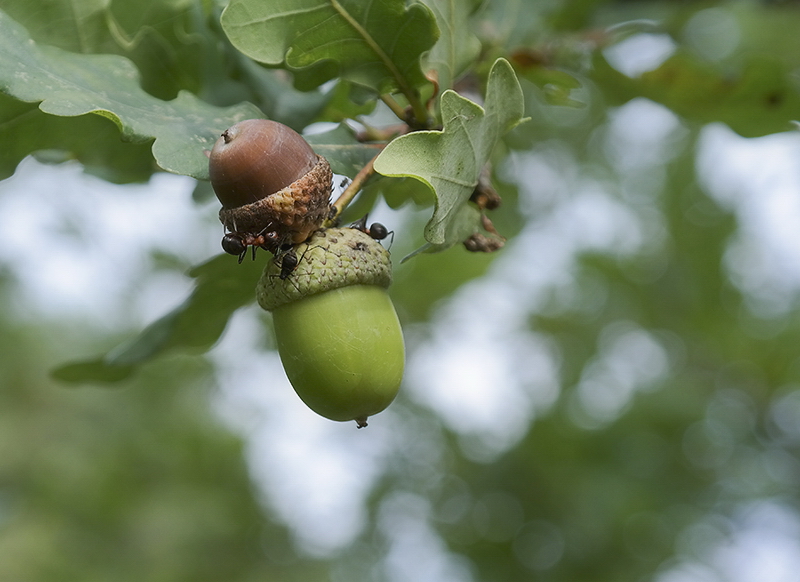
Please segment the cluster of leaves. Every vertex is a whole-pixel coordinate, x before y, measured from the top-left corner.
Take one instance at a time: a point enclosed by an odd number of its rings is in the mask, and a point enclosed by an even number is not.
[[[334,78],[360,100],[372,103],[398,94],[408,107],[415,126],[426,127],[435,123],[421,97],[438,86],[445,89],[476,57],[477,38],[465,43],[452,42],[458,26],[465,24],[469,8],[438,7],[439,21],[427,5],[385,0],[374,2],[299,2],[278,4],[248,0],[232,1],[221,14],[221,27],[242,61],[249,57],[251,72],[259,63],[291,70],[298,88],[313,89]],[[152,142],[152,157],[161,169],[206,180],[207,162],[203,152],[209,149],[221,131],[241,119],[266,115],[246,101],[221,109],[180,88],[174,100],[166,101],[145,91],[136,62],[122,56],[87,54],[32,43],[31,34],[7,14],[1,14],[0,27],[2,33],[0,83],[3,93],[21,103],[18,108],[63,117],[77,117],[92,113],[112,120],[127,143]],[[388,150],[380,156],[384,175],[423,177],[413,163],[423,159],[441,169],[441,181],[425,180],[437,198],[437,214],[426,232],[429,242],[440,247],[451,246],[479,227],[475,215],[465,230],[463,208],[499,136],[522,119],[522,93],[507,62],[493,78],[488,105],[491,113],[467,133],[445,127],[447,154],[414,137],[408,143],[416,152],[416,159]],[[315,139],[315,147],[329,158],[335,170],[351,176],[372,157],[374,149],[356,139],[354,131],[335,131]],[[74,22],[82,36],[102,36],[103,28],[119,42],[123,24],[111,5],[94,14],[92,27],[79,18]],[[484,115],[482,109],[467,99],[449,99],[444,122]],[[7,173],[21,157],[44,147],[41,143],[24,143],[8,157]],[[101,52],[107,44],[98,39],[80,47],[83,52]],[[431,60],[425,67],[437,82],[434,86],[423,73],[422,58],[430,52]],[[31,14],[30,2],[23,8],[12,3],[10,11]],[[57,136],[44,134],[39,139],[54,138],[53,147],[64,147]],[[150,26],[139,23],[138,37],[146,37]],[[398,114],[406,118],[401,105],[395,103]],[[28,128],[17,128],[16,133],[31,134]],[[20,119],[20,111],[13,111],[14,120]],[[183,16],[175,7],[174,18]]]

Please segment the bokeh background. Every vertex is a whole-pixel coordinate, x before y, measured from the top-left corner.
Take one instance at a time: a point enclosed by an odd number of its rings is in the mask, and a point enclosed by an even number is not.
[[[48,164],[27,157],[0,187],[0,581],[271,581],[512,582],[517,581],[792,582],[800,571],[800,134],[791,126],[793,108],[780,120],[756,109],[767,85],[745,71],[753,59],[780,64],[788,82],[776,101],[796,102],[800,5],[794,2],[679,3],[675,2],[485,2],[473,18],[515,50],[530,120],[507,136],[495,158],[495,182],[504,202],[492,219],[509,241],[501,252],[481,256],[459,248],[398,263],[417,246],[431,208],[376,206],[371,215],[394,230],[395,282],[391,291],[407,336],[407,373],[399,399],[364,430],[318,417],[301,403],[288,384],[273,346],[269,316],[252,306],[237,310],[220,341],[207,353],[166,353],[113,387],[60,384],[49,375],[58,365],[112,350],[177,305],[192,291],[189,268],[219,254],[218,203],[198,197],[191,178],[156,173],[147,184],[116,185],[86,173],[79,163]],[[568,71],[576,87],[535,82],[521,54],[548,55],[548,68]],[[706,81],[737,86],[736,99],[708,94]]]

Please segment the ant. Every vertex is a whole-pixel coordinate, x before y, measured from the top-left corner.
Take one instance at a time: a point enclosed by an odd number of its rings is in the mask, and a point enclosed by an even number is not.
[[[289,245],[287,249],[283,249],[278,253],[276,253],[274,260],[275,264],[280,266],[280,273],[276,276],[282,280],[287,280],[295,270],[304,258],[306,253],[311,247],[307,246],[302,255],[298,258],[295,247]],[[297,284],[292,282],[296,289],[297,289]],[[275,275],[271,275],[273,278]]]
[[[282,248],[281,239],[276,231],[268,231],[266,226],[262,231],[256,234],[245,232],[233,232],[225,234],[221,243],[223,249],[227,254],[238,255],[238,261],[241,265],[246,255],[248,246],[252,246],[252,255],[254,260],[258,246],[272,252]]]
[[[299,262],[294,247],[290,248],[283,254],[281,264],[281,269],[279,277],[282,281],[288,278],[297,266]]]
[[[384,240],[391,234],[395,231],[388,231],[386,227],[383,224],[376,222],[367,227],[367,215],[350,225],[350,227],[360,230],[376,240]]]
[[[369,228],[366,232],[375,240],[384,240],[390,234],[386,227],[381,223],[374,222]]]

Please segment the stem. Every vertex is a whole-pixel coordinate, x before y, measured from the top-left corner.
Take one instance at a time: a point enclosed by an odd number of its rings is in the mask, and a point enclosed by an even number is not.
[[[382,94],[380,97],[381,99],[401,121],[406,121],[406,116],[405,111],[401,105],[389,94]]]
[[[414,115],[414,128],[427,128],[429,125],[429,116],[427,107],[419,98],[415,91],[410,93],[405,93],[405,95],[408,100]]]
[[[331,226],[337,218],[355,197],[361,189],[366,181],[374,174],[373,164],[378,154],[375,155],[358,173],[353,180],[332,205],[336,210],[335,214],[325,222],[325,226]]]
[[[418,95],[412,92],[410,93],[404,93],[409,102],[413,115],[413,119],[409,119],[407,112],[390,94],[382,94],[380,98],[400,120],[416,129],[427,128],[429,124],[429,117],[426,105],[420,101]]]

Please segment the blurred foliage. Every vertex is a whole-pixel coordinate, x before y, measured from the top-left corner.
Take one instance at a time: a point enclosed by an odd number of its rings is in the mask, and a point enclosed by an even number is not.
[[[800,415],[790,407],[800,387],[800,303],[796,292],[779,316],[759,314],[724,265],[738,226],[736,216],[701,187],[696,166],[699,136],[708,123],[721,122],[747,137],[791,130],[800,105],[796,75],[800,5],[795,2],[634,2],[603,0],[491,0],[460,3],[453,13],[445,2],[425,1],[439,23],[440,44],[425,58],[464,95],[483,95],[490,67],[497,57],[507,57],[520,79],[528,122],[508,133],[490,157],[503,204],[489,216],[509,244],[498,254],[472,254],[459,246],[397,266],[392,294],[408,333],[410,358],[437,332],[444,306],[470,284],[496,279],[512,289],[519,283],[500,277],[500,259],[530,238],[572,193],[547,196],[547,180],[515,184],[510,162],[535,152],[567,186],[599,181],[621,207],[656,224],[639,252],[625,254],[613,248],[584,250],[542,301],[525,310],[519,327],[548,343],[558,370],[560,392],[550,407],[531,418],[518,438],[491,456],[474,454],[480,440],[428,407],[410,382],[392,409],[403,429],[367,502],[367,520],[357,540],[326,560],[313,560],[292,544],[288,527],[266,509],[251,483],[240,440],[232,436],[209,408],[217,377],[210,361],[174,349],[204,350],[216,342],[232,312],[249,302],[260,264],[213,258],[193,272],[198,284],[186,302],[136,336],[134,330],[100,330],[71,320],[20,323],[9,306],[0,311],[0,579],[39,582],[54,580],[408,580],[391,557],[393,541],[416,510],[461,572],[443,580],[592,582],[652,580],[682,560],[702,559],[713,538],[686,549],[686,529],[732,516],[747,502],[768,499],[800,512]],[[374,111],[374,98],[347,83],[301,93],[285,71],[264,68],[235,51],[223,33],[218,2],[152,0],[134,11],[130,2],[1,1],[0,8],[25,27],[35,42],[69,52],[46,54],[71,61],[93,53],[129,58],[141,77],[142,101],[172,99],[185,90],[208,104],[226,108],[250,101],[267,115],[301,129],[313,122],[360,118]],[[27,153],[54,162],[77,158],[93,173],[115,182],[142,181],[156,171],[149,144],[119,142],[115,125],[97,115],[58,117],[5,95],[0,102],[0,129],[9,145],[0,156],[0,172],[8,176]],[[601,367],[603,355],[621,337],[658,342],[669,362],[650,388],[636,392],[617,414],[604,417],[581,401],[583,382]],[[604,137],[619,108],[640,98],[658,103],[676,115],[683,137],[662,146],[663,158],[642,177],[619,169]],[[381,196],[405,221],[391,248],[396,257],[420,247],[433,198],[403,180],[375,179],[354,206],[365,214]],[[637,35],[654,35],[673,44],[675,50],[643,74],[630,76],[617,69],[609,50]],[[373,152],[344,124],[311,141],[331,153],[341,173],[352,176]],[[110,356],[60,368],[61,379],[125,380],[114,390],[56,385],[44,372],[64,360],[113,345],[120,335],[133,336]],[[0,306],[19,302],[11,276],[0,264]],[[491,303],[475,303],[462,317],[492,323]],[[333,69],[310,69],[301,81],[327,79]],[[542,265],[515,264],[521,281]],[[785,410],[787,420],[776,422],[776,410]]]
[[[58,580],[192,580],[325,580],[323,565],[298,561],[284,529],[270,521],[255,498],[242,454],[242,443],[223,428],[209,409],[209,366],[196,359],[178,359],[154,365],[122,391],[99,391],[89,388],[69,392],[48,379],[42,367],[56,358],[60,348],[53,338],[77,337],[75,329],[21,325],[0,318],[0,536],[0,579],[35,581]],[[2,291],[4,304],[9,293]]]

